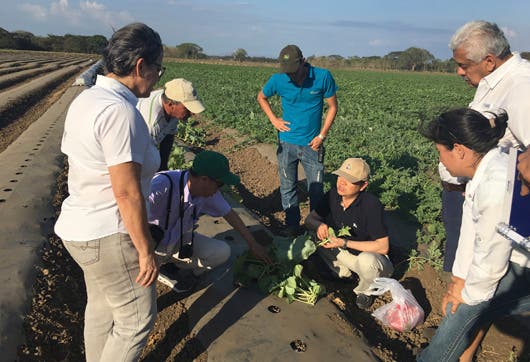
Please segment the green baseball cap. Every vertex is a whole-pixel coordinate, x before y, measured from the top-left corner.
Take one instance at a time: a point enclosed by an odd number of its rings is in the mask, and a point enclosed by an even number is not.
[[[286,45],[281,51],[279,56],[280,70],[283,73],[295,73],[298,69],[303,59],[302,53],[299,47],[295,45]]]
[[[196,174],[200,176],[206,176],[217,181],[220,181],[225,184],[231,185],[235,185],[240,182],[240,178],[236,175],[230,172],[228,159],[220,153],[213,151],[202,151],[195,156],[191,169]]]

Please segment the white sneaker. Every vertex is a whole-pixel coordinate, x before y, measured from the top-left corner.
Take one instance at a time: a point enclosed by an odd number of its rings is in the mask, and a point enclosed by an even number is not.
[[[192,291],[196,286],[198,281],[196,277],[191,273],[181,273],[179,268],[172,263],[168,263],[160,266],[160,271],[157,280],[164,284],[168,286],[173,290],[178,293],[184,293]]]

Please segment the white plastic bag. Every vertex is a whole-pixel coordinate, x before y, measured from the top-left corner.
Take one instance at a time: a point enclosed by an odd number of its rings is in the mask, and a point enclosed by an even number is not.
[[[365,294],[376,295],[381,295],[390,290],[393,301],[379,308],[372,313],[373,316],[384,324],[400,332],[409,331],[418,325],[422,324],[424,320],[424,311],[410,291],[405,289],[397,280],[390,278],[376,278],[370,287],[370,290]]]

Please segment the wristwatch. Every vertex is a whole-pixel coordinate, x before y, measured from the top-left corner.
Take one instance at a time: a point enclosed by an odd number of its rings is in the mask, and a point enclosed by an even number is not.
[[[324,139],[325,141],[325,136],[321,135],[323,134],[318,134],[318,136],[317,137],[323,141]]]
[[[344,249],[347,248],[347,240],[345,239],[343,239],[344,241],[342,248]]]

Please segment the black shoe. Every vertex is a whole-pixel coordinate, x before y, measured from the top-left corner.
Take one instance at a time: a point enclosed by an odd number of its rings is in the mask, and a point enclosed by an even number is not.
[[[180,270],[176,265],[172,263],[168,263],[160,266],[160,270],[158,278],[158,281],[168,286],[173,290],[178,293],[184,293],[191,292],[196,286],[198,282],[198,278],[191,273],[186,273]]]
[[[160,265],[160,266],[159,270],[160,274],[164,274],[171,277],[171,276],[176,277],[180,270],[174,263],[170,262]]]
[[[373,303],[375,298],[374,297],[374,296],[362,294],[357,294],[356,299],[356,304],[358,308],[363,309],[368,309]]]

